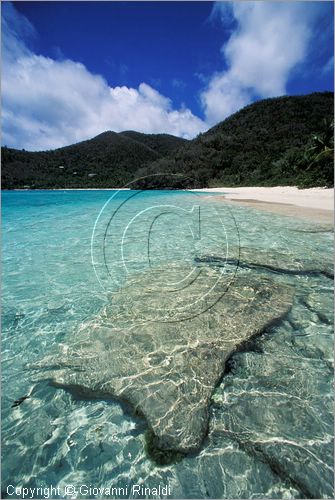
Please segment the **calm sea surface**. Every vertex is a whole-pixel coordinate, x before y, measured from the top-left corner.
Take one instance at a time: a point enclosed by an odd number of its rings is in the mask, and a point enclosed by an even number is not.
[[[132,191],[23,191],[2,193],[3,254],[2,339],[2,498],[19,498],[10,494],[9,485],[32,488],[59,487],[63,498],[93,498],[88,489],[79,487],[124,487],[124,498],[131,497],[131,485],[141,484],[148,488],[169,486],[172,498],[333,498],[333,285],[330,268],[333,246],[333,234],[330,227],[242,207],[226,205],[216,197],[173,191],[140,192]],[[269,328],[242,350],[232,355],[227,372],[213,394],[208,434],[199,452],[169,466],[157,466],[145,453],[145,422],[112,399],[81,398],[68,391],[34,379],[32,366],[62,346],[66,348],[86,324],[92,321],[130,279],[150,269],[164,265],[172,269],[176,262],[185,266],[185,283],[191,278],[196,260],[210,266],[223,265],[232,273],[254,279],[263,277],[295,287],[295,296],[291,311],[281,322]],[[65,485],[75,485],[76,495],[65,494]],[[201,310],[190,300],[190,315]],[[14,401],[26,395],[31,396],[13,408]],[[34,491],[32,498],[43,498],[43,493]],[[137,499],[151,496],[136,492]]]

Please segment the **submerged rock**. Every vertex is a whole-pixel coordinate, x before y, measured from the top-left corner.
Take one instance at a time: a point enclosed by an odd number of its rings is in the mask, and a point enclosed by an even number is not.
[[[272,250],[266,252],[249,248],[241,247],[239,258],[219,255],[209,254],[196,256],[194,260],[197,265],[203,264],[212,266],[223,267],[231,265],[247,269],[263,271],[280,274],[313,276],[314,275],[322,275],[333,280],[334,274],[334,269],[332,260],[325,261],[321,256],[314,256],[314,258],[299,259],[291,255]]]
[[[334,354],[328,350],[333,346],[331,327],[328,327],[328,343],[323,343],[322,324],[316,330],[316,343],[304,344],[304,338],[298,340],[293,346],[290,340],[291,332],[284,321],[276,331],[276,335],[266,336],[263,340],[264,355],[260,356],[256,353],[246,352],[233,355],[236,365],[235,374],[227,376],[215,392],[215,407],[212,407],[209,441],[233,440],[239,448],[257,461],[266,464],[287,485],[300,491],[296,498],[334,498],[333,395],[333,367],[329,366],[327,357]]]
[[[54,355],[49,356],[33,367],[38,370],[37,379],[50,379],[56,385],[73,390],[90,397],[116,398],[127,401],[136,412],[144,416],[151,432],[151,444],[159,449],[186,453],[198,450],[207,432],[210,399],[214,389],[223,375],[226,361],[234,350],[244,342],[263,331],[267,327],[287,313],[291,306],[294,293],[294,287],[278,284],[265,277],[236,277],[222,274],[221,270],[202,267],[201,273],[190,279],[176,282],[176,277],[184,276],[185,270],[171,265],[168,269],[158,269],[139,274],[128,280],[128,284],[113,296],[112,303],[103,309],[98,317],[86,324]]]

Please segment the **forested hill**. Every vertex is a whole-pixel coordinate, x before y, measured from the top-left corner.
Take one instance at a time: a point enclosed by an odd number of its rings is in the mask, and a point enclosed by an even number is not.
[[[192,141],[185,144],[171,155],[152,164],[138,173],[142,176],[158,172],[186,173],[184,182],[176,176],[175,187],[249,186],[297,185],[301,187],[324,186],[333,187],[333,156],[334,152],[333,129],[334,95],[331,91],[300,96],[287,96],[259,101],[246,107],[212,128]],[[159,187],[158,177],[150,177],[145,181],[137,182],[137,188]],[[169,181],[166,177],[161,184]]]
[[[322,186],[333,186],[333,122],[334,94],[329,92],[298,96],[287,96],[259,101],[246,107],[190,142],[167,134],[149,135],[131,131],[121,133],[107,132],[87,141],[52,151],[42,152],[28,152],[2,147],[2,188],[7,189],[29,186],[33,188],[98,187],[119,187],[139,177],[150,175],[132,186],[139,188],[231,186],[251,186],[297,185],[301,187]],[[176,181],[171,185],[171,177],[149,176],[161,172],[185,174],[185,178],[175,177]]]
[[[50,151],[32,152],[2,147],[2,189],[8,189],[28,187],[37,189],[42,188],[110,187],[121,186],[134,179],[136,171],[153,161],[161,158],[172,152],[182,145],[186,140],[167,134],[146,134],[130,131],[119,133],[109,131],[103,133],[92,139],[69,146]]]

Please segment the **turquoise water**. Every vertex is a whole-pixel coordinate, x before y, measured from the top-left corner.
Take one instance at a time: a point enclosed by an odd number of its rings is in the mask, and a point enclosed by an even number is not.
[[[8,485],[35,488],[32,498],[46,497],[37,488],[57,487],[61,498],[93,498],[89,487],[124,487],[122,497],[219,498],[333,498],[333,286],[329,270],[332,259],[333,235],[330,227],[236,206],[230,208],[217,199],[184,192],[26,191],[2,193],[3,207],[2,392],[2,498],[12,498]],[[113,302],[113,294],[137,276],[164,265],[172,272],[162,274],[162,285],[170,293],[184,285],[190,287],[197,275],[196,259],[221,272],[224,279],[245,276],[254,279],[265,277],[295,288],[295,296],[291,311],[282,321],[268,329],[229,359],[227,372],[213,394],[210,410],[209,432],[199,451],[165,467],[153,462],[145,452],[145,421],[115,400],[84,398],[44,381],[37,382],[30,367],[62,346],[64,350]],[[206,318],[195,281],[188,301],[178,311],[178,321],[200,313]],[[169,487],[169,494],[131,491],[131,486],[141,484],[148,488]],[[133,320],[131,303],[124,313],[127,321]],[[13,409],[14,401],[27,394],[29,398]],[[160,321],[165,317],[157,302],[155,312]],[[74,485],[77,493],[65,492],[65,485]],[[173,272],[181,262],[186,273]]]

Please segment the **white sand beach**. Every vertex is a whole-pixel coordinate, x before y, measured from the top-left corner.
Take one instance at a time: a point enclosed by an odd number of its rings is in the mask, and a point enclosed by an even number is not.
[[[291,186],[279,186],[277,187],[242,187],[232,188],[228,187],[199,189],[194,191],[207,193],[211,193],[211,198],[215,192],[222,201],[249,206],[262,210],[268,211],[285,215],[306,218],[318,222],[332,223],[334,211],[334,189],[320,188],[301,189]]]

